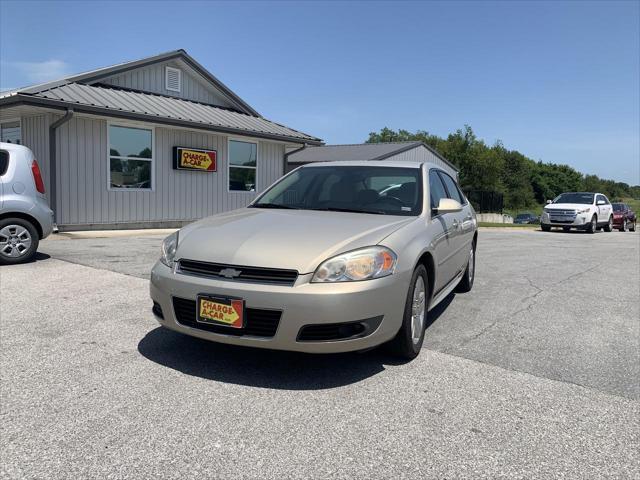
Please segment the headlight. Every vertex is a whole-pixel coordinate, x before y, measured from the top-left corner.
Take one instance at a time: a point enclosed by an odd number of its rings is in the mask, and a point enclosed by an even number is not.
[[[178,243],[178,231],[177,231],[165,238],[162,243],[161,250],[161,256],[160,261],[168,267],[173,268],[174,264],[174,260],[177,249]]]
[[[578,214],[587,213],[590,211],[590,208],[583,208],[585,209],[577,210],[577,212]]]
[[[396,254],[388,248],[379,246],[374,246],[356,250],[339,255],[329,259],[322,263],[316,270],[311,281],[312,283],[329,282],[343,282],[367,280],[391,275],[395,269],[397,258]]]

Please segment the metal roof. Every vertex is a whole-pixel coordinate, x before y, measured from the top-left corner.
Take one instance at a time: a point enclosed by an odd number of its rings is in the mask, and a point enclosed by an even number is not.
[[[172,97],[126,90],[71,83],[58,86],[30,94],[19,92],[7,97],[0,99],[0,103],[23,103],[62,108],[72,108],[76,111],[136,119],[160,123],[219,131],[227,133],[235,133],[265,138],[284,140],[317,145],[323,143],[320,139],[263,118],[237,112],[232,110]]]
[[[179,49],[140,59],[100,68],[78,74],[71,75],[57,80],[3,92],[0,92],[0,98],[14,95],[18,93],[31,94],[36,94],[42,91],[67,84],[73,83],[92,84],[110,76],[120,74],[130,70],[173,59],[179,59],[183,61],[225,94],[234,105],[241,111],[258,117],[261,115],[256,111],[223,83],[200,64],[183,49]]]
[[[424,145],[419,141],[412,141],[408,142],[369,143],[361,144],[337,145],[328,145],[305,148],[290,153],[286,160],[291,164],[296,164],[345,160],[356,161],[381,160],[397,154]]]

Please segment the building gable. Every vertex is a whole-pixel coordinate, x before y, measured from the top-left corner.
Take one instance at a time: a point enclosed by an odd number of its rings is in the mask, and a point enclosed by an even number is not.
[[[2,92],[0,99],[20,94],[25,95],[38,94],[48,90],[66,85],[75,84],[116,87],[156,94],[160,94],[225,108],[230,108],[238,112],[257,117],[261,115],[183,50],[176,50],[151,57],[99,69],[67,77],[63,79],[9,92]],[[181,74],[180,91],[166,88],[166,67],[178,68]]]
[[[238,109],[237,105],[219,88],[210,82],[181,58],[176,58],[132,69],[90,82],[89,85],[104,85],[169,96],[226,108]],[[171,85],[167,85],[167,67],[179,75],[177,89],[171,89]]]

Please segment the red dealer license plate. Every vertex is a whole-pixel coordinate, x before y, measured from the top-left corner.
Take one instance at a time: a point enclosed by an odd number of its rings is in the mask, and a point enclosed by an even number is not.
[[[233,328],[244,328],[244,300],[235,298],[222,297],[202,295],[198,297],[198,312],[197,321],[201,323],[212,324],[226,326]]]

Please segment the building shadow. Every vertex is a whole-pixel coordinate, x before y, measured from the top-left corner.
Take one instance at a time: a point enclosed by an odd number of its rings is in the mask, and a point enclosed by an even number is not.
[[[291,390],[315,390],[336,388],[359,382],[380,373],[390,366],[402,365],[407,362],[393,356],[384,346],[361,353],[325,354],[308,354],[270,350],[215,343],[181,334],[162,327],[158,327],[148,332],[138,345],[138,351],[146,358],[160,365],[200,378],[233,384],[264,388]],[[427,323],[427,336],[429,326],[435,322],[446,309],[455,295],[451,294],[429,313]]]

